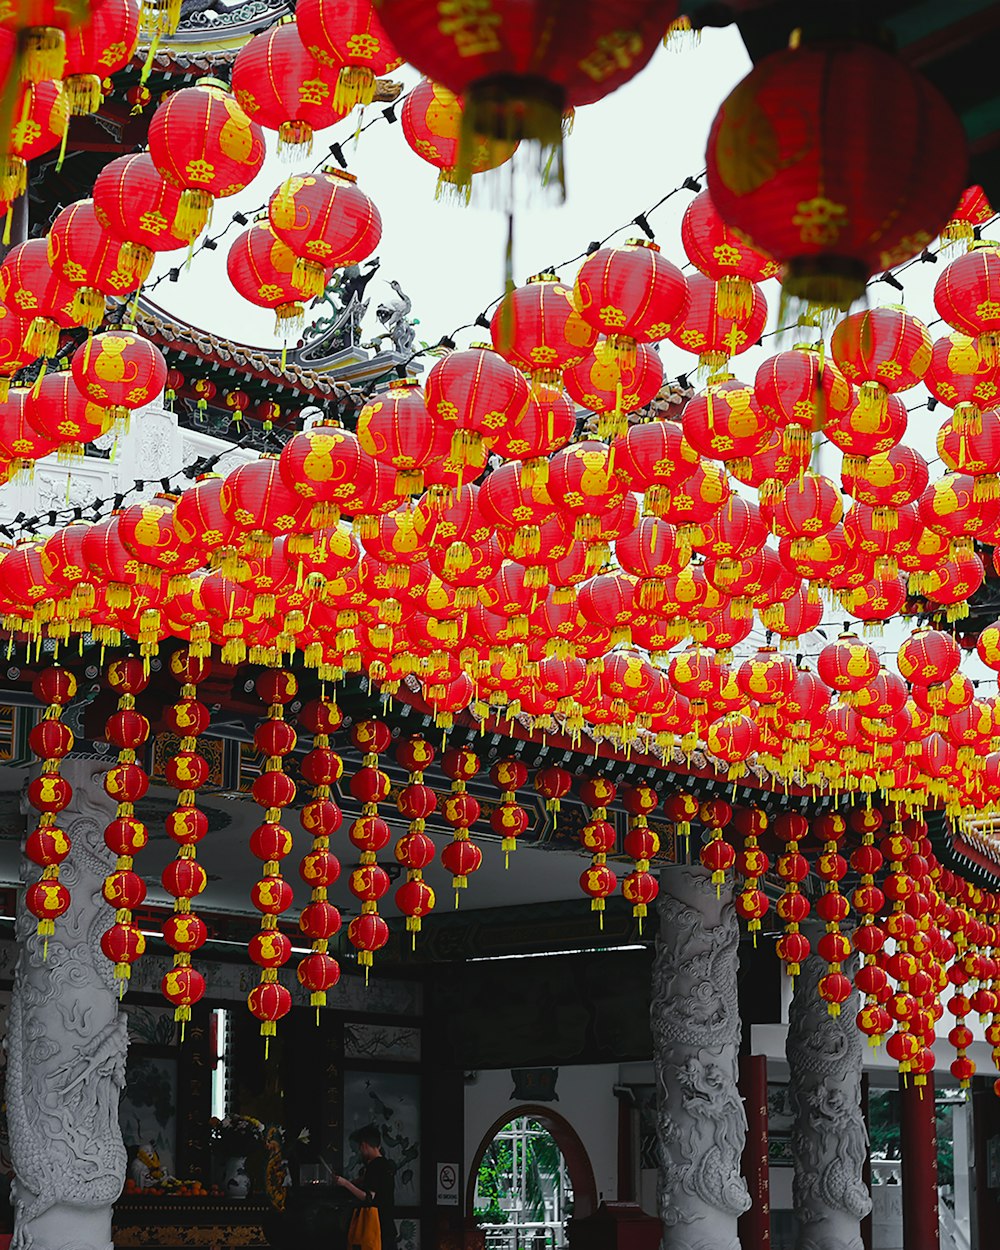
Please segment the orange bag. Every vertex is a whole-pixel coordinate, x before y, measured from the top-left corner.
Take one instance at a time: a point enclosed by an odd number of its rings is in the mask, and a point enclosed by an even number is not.
[[[381,1250],[381,1230],[378,1209],[374,1206],[361,1206],[356,1209],[351,1218],[347,1238],[347,1250]]]

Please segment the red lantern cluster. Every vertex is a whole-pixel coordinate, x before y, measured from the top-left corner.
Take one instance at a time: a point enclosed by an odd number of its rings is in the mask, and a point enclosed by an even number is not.
[[[277,1029],[277,1023],[291,1008],[291,992],[278,980],[278,972],[291,956],[291,941],[278,927],[278,918],[291,907],[293,892],[282,876],[281,862],[292,850],[292,835],[282,822],[282,813],[296,798],[296,785],[284,768],[284,760],[296,748],[297,734],[285,718],[284,708],[297,696],[298,683],[291,671],[275,668],[260,672],[255,683],[257,695],[267,706],[267,714],[254,731],[254,745],[265,761],[263,769],[253,782],[251,795],[263,811],[263,822],[251,833],[250,846],[252,854],[264,864],[262,874],[251,890],[251,903],[261,914],[260,930],[249,942],[250,959],[260,968],[259,984],[248,994],[248,1006],[260,1023],[260,1031],[265,1040],[265,1052]]]
[[[170,655],[170,673],[180,684],[180,698],[166,710],[165,718],[169,728],[178,738],[177,750],[167,759],[165,769],[167,782],[178,791],[176,808],[166,816],[166,832],[178,846],[177,857],[164,869],[162,880],[165,889],[174,897],[173,914],[163,922],[163,939],[173,951],[172,968],[162,977],[161,992],[175,1007],[174,1015],[182,1030],[191,1017],[191,1007],[201,999],[206,989],[203,975],[192,966],[192,955],[207,941],[207,926],[192,908],[192,902],[204,889],[207,883],[205,871],[197,862],[197,846],[207,832],[208,818],[197,805],[197,792],[209,778],[209,763],[198,750],[199,738],[210,725],[210,709],[197,697],[199,684],[210,674],[210,660],[194,656],[188,648],[181,648]]]
[[[340,965],[329,952],[329,943],[342,926],[339,910],[329,902],[329,888],[339,879],[341,866],[329,843],[342,823],[342,813],[333,796],[333,788],[343,774],[343,760],[330,744],[330,736],[342,724],[342,713],[334,701],[324,695],[305,704],[299,712],[298,721],[313,737],[312,749],[302,758],[300,769],[303,780],[310,786],[310,798],[299,813],[303,829],[312,836],[311,847],[300,860],[299,874],[311,892],[309,901],[300,913],[299,929],[312,945],[310,954],[303,956],[297,967],[297,979],[310,996],[310,1004],[317,1009],[327,1004],[327,992],[339,982]]]
[[[769,900],[760,886],[761,879],[770,868],[770,857],[759,847],[759,839],[768,827],[768,816],[762,809],[737,807],[733,810],[732,821],[735,829],[743,834],[743,847],[736,857],[736,870],[744,879],[744,887],[736,897],[735,904],[738,915],[746,921],[755,946],[761,926],[761,922],[769,907]]]
[[[798,975],[811,950],[810,940],[801,932],[800,926],[812,910],[809,901],[799,887],[808,874],[808,863],[799,850],[799,844],[808,834],[808,821],[798,812],[787,812],[777,817],[772,826],[775,836],[786,845],[784,851],[777,859],[777,871],[786,886],[776,906],[777,914],[784,924],[784,931],[775,948],[791,978]]]
[[[116,804],[116,815],[104,831],[105,844],[116,854],[115,868],[104,880],[103,897],[115,912],[114,922],[101,936],[101,951],[114,965],[114,976],[122,995],[131,973],[131,965],[145,952],[146,938],[133,920],[133,912],[144,900],[146,893],[145,881],[133,870],[134,851],[145,844],[147,837],[144,827],[135,820],[135,805],[148,791],[149,777],[137,757],[149,738],[150,726],[147,718],[135,710],[135,696],[147,688],[150,679],[142,660],[130,657],[109,662],[106,674],[107,683],[118,695],[118,708],[107,720],[105,732],[110,743],[118,748],[117,762],[104,776],[104,789]]]
[[[585,780],[581,786],[581,799],[591,809],[590,817],[580,833],[581,846],[591,855],[590,865],[582,872],[580,879],[581,890],[591,899],[591,910],[597,912],[600,927],[603,931],[606,900],[617,888],[617,876],[607,864],[607,855],[615,851],[616,837],[614,827],[608,819],[608,807],[617,797],[617,788],[607,777],[594,777]]]
[[[516,849],[518,837],[525,832],[529,823],[528,813],[517,801],[516,791],[527,784],[529,770],[517,757],[508,757],[495,762],[490,771],[490,777],[501,793],[501,804],[491,813],[490,820],[492,831],[501,837],[501,847],[505,856],[505,866],[509,865],[509,855]]]
[[[459,904],[460,890],[467,887],[469,876],[480,868],[482,863],[482,851],[470,839],[469,830],[480,817],[480,804],[468,791],[468,782],[478,775],[480,768],[480,758],[468,747],[447,749],[442,757],[441,768],[451,780],[451,793],[441,806],[441,815],[453,830],[453,840],[442,850],[441,863],[452,874],[455,893],[455,907]]]
[[[397,907],[406,917],[406,928],[411,934],[414,948],[423,917],[432,911],[436,902],[433,888],[423,879],[423,870],[434,860],[435,850],[433,842],[425,832],[426,819],[436,811],[438,801],[437,795],[424,781],[424,772],[434,760],[435,752],[433,745],[420,735],[414,735],[400,742],[397,748],[397,759],[408,772],[408,784],[401,789],[397,802],[400,813],[409,821],[408,832],[396,842],[395,858],[406,870],[406,879],[398,888],[395,896]]]
[[[37,921],[36,931],[43,940],[43,959],[47,956],[48,939],[55,932],[55,922],[68,910],[71,901],[68,889],[60,880],[60,866],[71,850],[71,839],[59,825],[60,814],[72,799],[72,787],[60,773],[60,763],[73,747],[74,735],[61,718],[63,708],[71,701],[77,690],[76,678],[70,670],[54,664],[38,673],[33,682],[31,691],[44,709],[41,720],[30,731],[29,744],[33,753],[41,762],[40,774],[28,785],[28,801],[39,814],[38,823],[25,840],[25,856],[42,870],[39,879],[29,885],[25,894],[25,905]]]
[[[362,754],[362,767],[350,778],[350,792],[362,805],[362,815],[351,824],[349,839],[360,852],[359,864],[352,870],[348,883],[350,891],[361,904],[360,914],[352,919],[348,927],[348,938],[358,951],[358,961],[365,969],[366,984],[375,953],[387,943],[389,934],[388,926],[378,912],[378,902],[388,891],[390,884],[388,874],[377,864],[377,853],[389,843],[390,833],[387,823],[378,814],[378,804],[389,797],[390,781],[387,773],[379,767],[379,757],[391,744],[391,731],[384,722],[372,718],[355,721],[350,731],[351,742]]]
[[[847,821],[839,813],[824,813],[813,822],[813,834],[822,841],[822,850],[816,861],[817,874],[823,883],[823,892],[816,904],[817,915],[825,922],[826,931],[819,941],[817,954],[828,963],[828,971],[819,980],[819,995],[827,1002],[829,1014],[837,1017],[852,991],[851,981],[842,971],[842,964],[847,961],[851,952],[851,941],[840,929],[850,914],[850,902],[840,891],[839,884],[848,871],[847,861],[840,852],[840,847],[847,832]]]
[[[622,895],[632,906],[632,915],[637,919],[640,936],[649,905],[655,901],[659,891],[658,881],[649,870],[651,861],[660,850],[659,836],[649,826],[649,817],[659,804],[658,795],[648,783],[638,783],[627,788],[623,795],[623,803],[629,815],[629,827],[624,840],[624,850],[634,862],[634,868],[622,880]]]

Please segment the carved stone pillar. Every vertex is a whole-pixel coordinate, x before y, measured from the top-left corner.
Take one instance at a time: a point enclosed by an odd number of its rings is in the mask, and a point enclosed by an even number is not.
[[[60,770],[74,788],[73,801],[60,820],[74,845],[60,873],[73,898],[68,912],[58,921],[45,958],[32,915],[19,905],[16,928],[19,949],[9,1016],[6,1093],[11,1155],[14,1168],[15,1250],[110,1250],[112,1206],[123,1188],[127,1158],[118,1123],[119,1100],[125,1077],[127,1027],[113,987],[112,966],[100,951],[99,941],[112,916],[101,895],[101,884],[114,859],[103,843],[103,830],[116,809],[103,791],[102,778],[109,762],[69,757]],[[25,860],[22,872],[28,882],[37,878],[40,870]]]
[[[699,865],[666,867],[660,874],[659,934],[653,972],[651,1017],[657,1090],[657,1128],[661,1163],[658,1191],[664,1250],[740,1250],[736,1221],[752,1203],[739,1169],[747,1128],[746,1114],[737,1086],[737,1055],[741,1035],[737,1002],[738,926],[729,883],[718,898],[709,873]]]
[[[792,1133],[794,1207],[798,1222],[797,1250],[863,1250],[860,1222],[871,1210],[872,1200],[862,1177],[868,1153],[868,1137],[861,1103],[862,1041],[854,1021],[853,999],[844,1004],[840,1017],[831,1016],[818,991],[819,979],[829,970],[826,962],[814,954],[803,963],[790,1007],[786,1051],[790,1072],[790,1094],[795,1117]],[[809,933],[814,951],[822,929]]]

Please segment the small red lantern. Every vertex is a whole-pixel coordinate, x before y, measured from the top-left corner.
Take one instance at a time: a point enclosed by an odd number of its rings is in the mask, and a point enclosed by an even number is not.
[[[291,1010],[291,995],[287,988],[278,981],[263,981],[252,989],[248,995],[247,1002],[250,1011],[261,1023],[260,1033],[265,1037],[265,1046],[271,1037],[276,1035],[276,1023]]]
[[[495,310],[491,322],[491,335],[494,346],[506,360],[530,375],[534,386],[562,387],[562,369],[580,363],[592,349],[597,339],[597,331],[585,321],[575,307],[572,289],[562,284],[554,273],[542,273],[529,278],[528,283],[509,292]]]
[[[296,975],[301,985],[310,993],[310,1005],[318,1007],[326,1005],[326,993],[337,984],[340,978],[340,964],[327,953],[318,951],[304,957],[299,963]]]
[[[681,241],[688,259],[704,276],[719,284],[719,309],[724,316],[745,310],[752,304],[755,284],[777,276],[781,267],[768,257],[754,248],[725,224],[712,201],[709,191],[705,190],[694,197],[686,209],[681,224]]]
[[[131,976],[131,965],[145,952],[146,942],[144,934],[130,922],[115,922],[102,936],[100,942],[102,952],[108,960],[115,965],[114,971],[116,980],[123,984]]]
[[[587,257],[577,274],[573,295],[575,306],[588,324],[606,336],[612,358],[622,366],[635,367],[637,344],[661,341],[687,312],[688,292],[683,273],[661,255],[658,245],[648,240],[632,239],[622,247],[603,247]]]

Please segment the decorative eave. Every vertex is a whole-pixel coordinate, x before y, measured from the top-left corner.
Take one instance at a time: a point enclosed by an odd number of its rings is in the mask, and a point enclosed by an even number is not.
[[[281,354],[218,336],[172,316],[151,301],[140,299],[135,318],[138,329],[162,348],[204,361],[207,366],[242,374],[275,387],[283,388],[299,397],[308,396],[321,403],[342,398],[348,399],[354,404],[364,402],[365,396],[357,387],[335,378],[332,373],[305,368],[295,361],[293,352],[289,352],[283,368]]]

